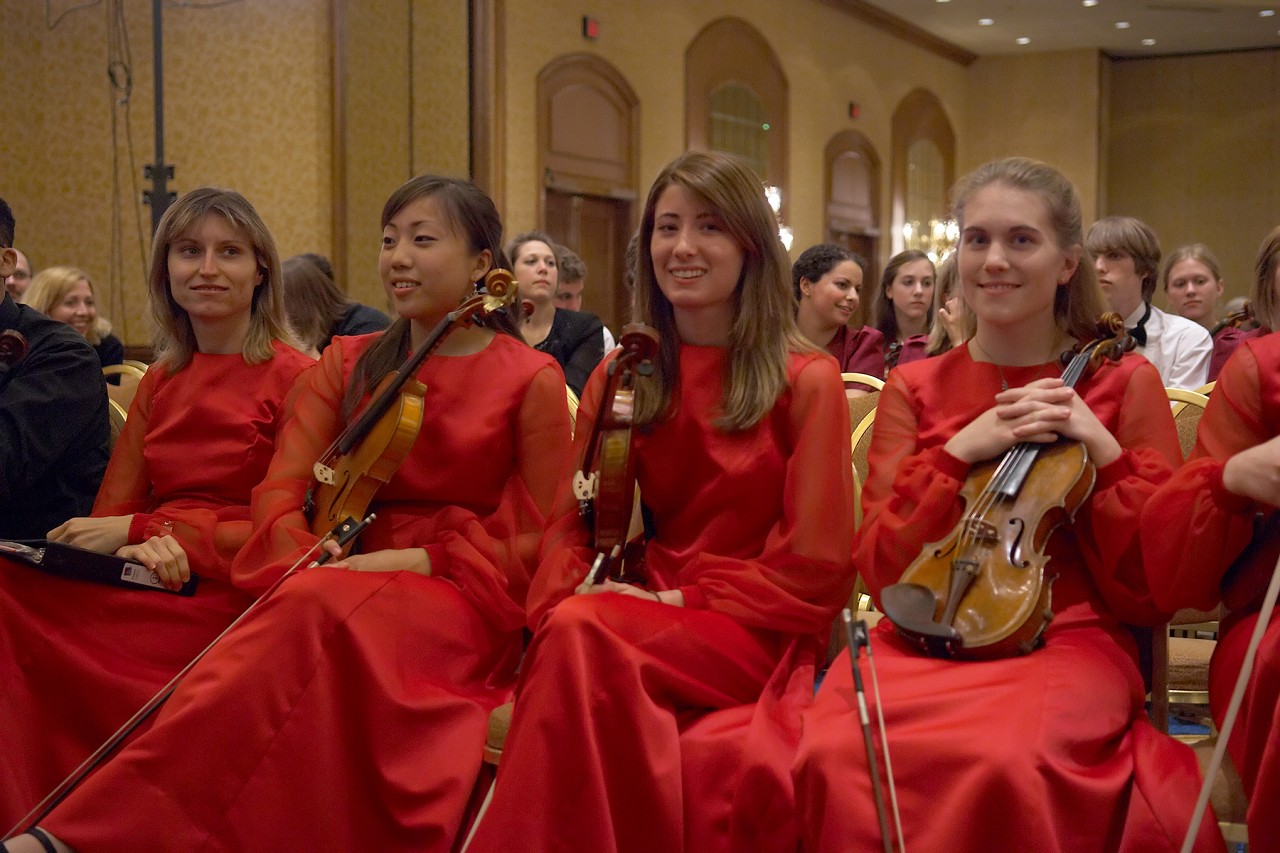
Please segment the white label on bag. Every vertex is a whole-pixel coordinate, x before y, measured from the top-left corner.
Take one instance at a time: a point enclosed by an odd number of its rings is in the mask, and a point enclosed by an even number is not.
[[[150,587],[161,586],[161,582],[158,574],[139,564],[133,563],[126,563],[122,569],[121,580],[128,582]]]

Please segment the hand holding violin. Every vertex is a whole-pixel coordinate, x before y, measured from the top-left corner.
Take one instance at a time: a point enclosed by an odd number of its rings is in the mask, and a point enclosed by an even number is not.
[[[684,607],[684,600],[683,591],[677,590],[652,591],[635,585],[620,583],[607,579],[599,583],[593,584],[585,582],[579,585],[575,590],[575,594],[597,594],[607,592],[612,592],[680,607]]]
[[[349,556],[346,558],[327,563],[328,567],[360,572],[384,572],[409,571],[426,576],[431,576],[431,566],[430,559],[425,549],[419,548],[387,549]],[[323,549],[336,558],[341,557],[343,546],[333,539],[328,539],[323,544]]]
[[[970,464],[996,457],[1020,442],[1050,443],[1064,437],[1082,441],[1095,465],[1105,466],[1120,456],[1121,449],[1117,441],[1101,423],[1073,388],[1067,387],[1060,378],[1043,378],[1024,386],[1003,391],[995,396],[996,404],[954,435],[945,446],[946,452]]]

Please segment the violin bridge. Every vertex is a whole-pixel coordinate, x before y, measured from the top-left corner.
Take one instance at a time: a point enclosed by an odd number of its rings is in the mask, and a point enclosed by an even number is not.
[[[334,470],[330,467],[320,462],[316,462],[313,466],[313,475],[318,482],[328,485],[334,485],[335,481],[334,474]]]
[[[977,541],[987,544],[991,544],[998,541],[997,533],[995,527],[990,523],[979,517],[973,517],[965,520],[965,533],[973,538]]]

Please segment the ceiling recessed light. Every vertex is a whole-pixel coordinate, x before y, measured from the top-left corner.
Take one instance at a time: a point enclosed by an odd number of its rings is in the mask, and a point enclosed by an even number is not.
[[[1114,26],[1118,29],[1126,29],[1130,28],[1130,23],[1126,21],[1117,21]]]
[[[937,3],[945,3],[950,2],[950,0],[936,0]]]
[[[1271,9],[1268,9],[1259,11],[1259,17],[1271,17],[1275,15],[1276,11]]]
[[[1082,5],[1086,7],[1093,7],[1098,5],[1098,0],[1082,0]]]
[[[1020,37],[1015,40],[1018,45],[1026,45],[1030,43],[1030,38],[1026,37]]]
[[[1143,46],[1153,46],[1156,44],[1156,40],[1152,38],[1145,38],[1140,41]]]
[[[990,18],[982,18],[977,22],[981,26],[991,26],[994,24],[994,20]]]

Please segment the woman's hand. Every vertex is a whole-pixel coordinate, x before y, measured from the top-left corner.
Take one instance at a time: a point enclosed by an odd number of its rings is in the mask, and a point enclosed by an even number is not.
[[[596,594],[611,592],[674,606],[684,606],[684,600],[683,591],[677,590],[651,591],[635,585],[619,583],[611,580],[606,580],[598,584],[587,584],[585,581],[575,589],[575,594]]]
[[[90,517],[73,518],[48,532],[46,539],[105,554],[112,554],[128,544],[128,534],[133,515],[94,518]]]
[[[958,298],[953,296],[945,300],[943,306],[938,309],[937,315],[953,347],[958,347],[964,342],[962,324],[958,304]]]
[[[1052,443],[1061,435],[1084,443],[1095,465],[1102,467],[1117,459],[1122,452],[1118,443],[1073,389],[1065,386],[1060,378],[1046,378],[996,394],[996,404],[954,435],[944,448],[955,457],[970,464],[993,458],[1020,442]]]
[[[1231,457],[1224,466],[1222,475],[1223,485],[1229,492],[1272,506],[1280,506],[1280,437],[1275,437],[1263,443],[1238,453]]]
[[[188,558],[180,543],[171,535],[151,536],[143,543],[121,547],[116,552],[116,556],[138,563],[157,574],[163,586],[171,590],[177,590],[190,579],[191,575]]]
[[[426,550],[422,548],[409,548],[407,549],[389,549],[354,555],[325,564],[330,567],[360,572],[385,572],[410,571],[426,576],[431,576],[431,565]],[[324,543],[325,550],[336,557],[340,556],[341,548],[335,541],[329,540]]]

